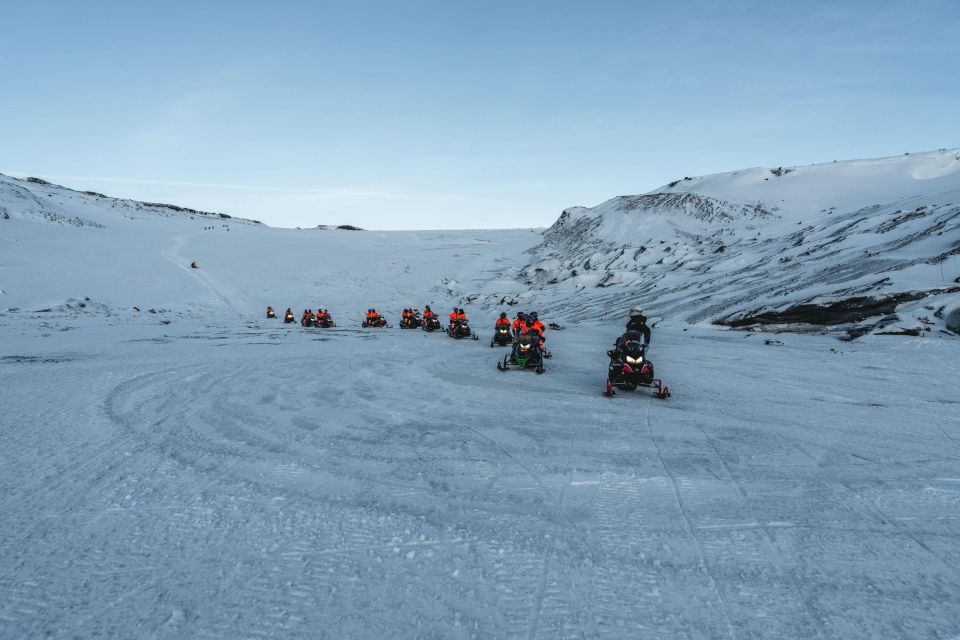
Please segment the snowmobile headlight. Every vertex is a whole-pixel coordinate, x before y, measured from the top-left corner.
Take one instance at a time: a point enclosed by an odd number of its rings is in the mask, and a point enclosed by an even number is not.
[[[630,356],[626,356],[626,360],[628,364],[636,365],[638,364],[642,364],[644,359],[643,356],[639,356],[638,358],[634,358]]]
[[[520,345],[520,350],[524,351],[528,351],[530,349],[530,345]]]

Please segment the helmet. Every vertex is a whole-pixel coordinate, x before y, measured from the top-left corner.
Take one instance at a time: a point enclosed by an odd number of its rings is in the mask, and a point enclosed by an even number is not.
[[[517,314],[517,318],[521,320],[525,320],[526,318],[526,314],[523,312],[518,312]]]
[[[629,313],[630,317],[644,316],[643,309],[638,305],[636,305],[631,308]]]
[[[505,312],[501,312],[500,315],[501,318],[505,318],[507,317],[507,313]]]
[[[535,310],[534,312],[531,312],[529,316],[531,319],[536,320],[538,319],[538,314]]]
[[[426,305],[425,308],[425,310],[430,310],[430,306],[428,305]]]
[[[462,308],[461,307],[458,311],[458,313],[462,313],[461,314],[465,313],[464,309]]]

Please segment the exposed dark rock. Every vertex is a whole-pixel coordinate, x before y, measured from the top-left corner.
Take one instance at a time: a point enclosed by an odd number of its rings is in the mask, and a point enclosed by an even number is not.
[[[953,333],[960,335],[960,307],[957,307],[946,314],[945,321],[946,328]]]
[[[915,292],[904,292],[882,298],[859,296],[824,304],[802,304],[793,306],[781,311],[768,311],[736,318],[719,319],[716,324],[739,328],[755,325],[782,324],[834,325],[859,322],[870,317],[892,314],[900,303],[921,299],[927,296],[928,292],[919,291]]]
[[[908,329],[902,329],[895,331],[889,331],[877,332],[873,335],[907,336],[911,336],[916,337],[921,335],[921,329],[910,328]]]

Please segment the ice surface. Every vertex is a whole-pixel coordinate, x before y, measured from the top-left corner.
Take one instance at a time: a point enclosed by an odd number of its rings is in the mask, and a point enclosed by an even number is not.
[[[62,219],[27,215],[7,189],[0,203],[10,214],[0,229],[0,638],[951,638],[960,635],[960,356],[956,339],[867,336],[849,344],[821,335],[742,333],[686,324],[674,314],[655,329],[651,355],[675,396],[662,402],[643,392],[602,397],[607,349],[619,331],[627,302],[583,294],[582,306],[607,316],[546,333],[553,357],[544,375],[495,370],[503,351],[486,346],[498,310],[488,299],[516,279],[542,237],[527,230],[391,233],[281,230],[187,213],[157,211],[31,184]],[[458,341],[417,331],[359,329],[363,311],[374,305],[395,322],[401,308],[429,303],[441,314],[464,305],[482,340]],[[335,330],[305,329],[262,317],[268,303],[278,310],[328,307],[339,325]],[[548,288],[514,292],[519,300],[550,303]]]

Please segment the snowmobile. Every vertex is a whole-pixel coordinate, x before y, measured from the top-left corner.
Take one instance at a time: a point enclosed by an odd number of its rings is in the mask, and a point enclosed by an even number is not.
[[[305,315],[301,319],[301,326],[306,328],[315,326],[315,318],[314,314],[310,313]]]
[[[361,326],[364,328],[372,327],[375,328],[385,327],[389,328],[390,326],[382,315],[377,315],[375,318],[369,321],[365,320]]]
[[[506,346],[512,344],[513,338],[509,325],[496,327],[492,338],[490,344],[491,347],[500,346]]]
[[[274,319],[277,317],[273,308],[268,306],[267,308],[266,315],[267,319]]]
[[[642,341],[644,336],[638,331],[627,331],[617,343],[616,348],[607,352],[611,359],[608,369],[608,376],[604,393],[609,397],[616,394],[616,389],[627,391],[634,391],[639,387],[653,388],[655,397],[663,400],[671,396],[669,388],[660,379],[655,378],[653,363],[646,358],[646,344]]]
[[[519,337],[510,354],[504,356],[503,360],[497,363],[497,370],[506,371],[513,367],[521,369],[534,368],[537,374],[544,373],[543,359],[539,344],[539,336],[534,333],[525,333]]]
[[[474,340],[478,340],[478,336],[471,328],[467,319],[458,319],[448,327],[448,336],[455,339],[460,339],[469,338]]]
[[[336,326],[331,317],[327,316],[325,317],[316,319],[314,326],[318,328],[332,328]]]
[[[194,269],[198,269],[198,266],[196,261],[193,261],[191,264],[191,268]]]
[[[293,312],[288,309],[285,313],[284,319],[284,323],[293,323],[295,322],[295,318]]]
[[[442,330],[442,326],[439,319],[436,315],[432,315],[427,320],[422,323],[422,330],[429,332],[437,331],[438,330]]]
[[[401,329],[414,329],[421,328],[422,324],[423,324],[421,316],[419,314],[415,314],[415,315],[408,317],[405,321],[401,321],[400,325],[399,325]]]

